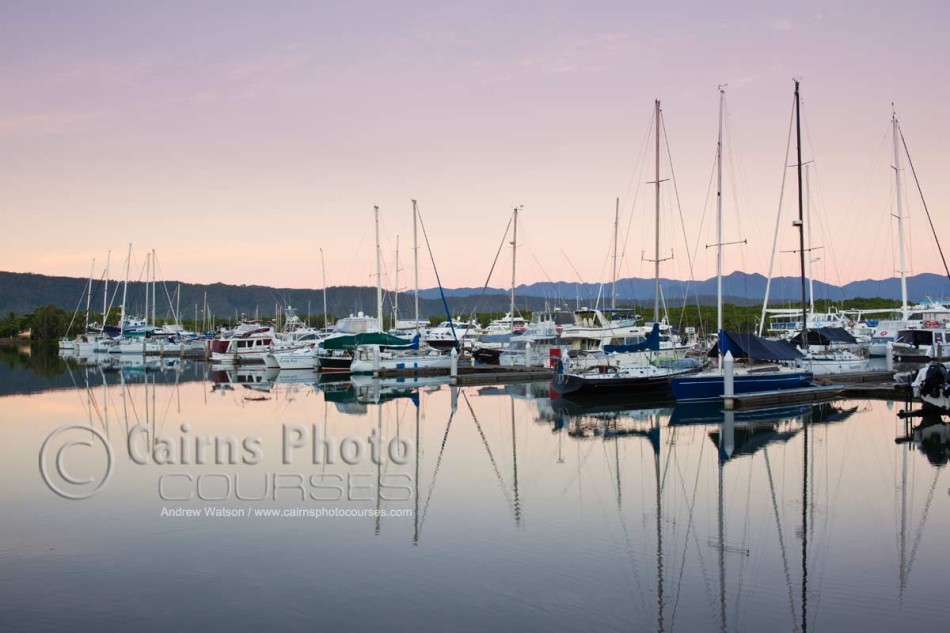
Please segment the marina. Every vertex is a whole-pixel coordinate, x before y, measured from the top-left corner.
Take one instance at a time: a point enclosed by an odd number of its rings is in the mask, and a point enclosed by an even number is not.
[[[797,3],[480,2],[122,2],[54,2],[0,4],[4,99],[0,104],[0,560],[0,633],[405,631],[410,632],[921,632],[947,629],[950,552],[950,181],[947,177],[950,3],[802,0]]]

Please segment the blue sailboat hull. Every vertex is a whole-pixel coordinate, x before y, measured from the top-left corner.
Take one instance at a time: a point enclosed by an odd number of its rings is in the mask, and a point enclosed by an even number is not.
[[[795,389],[810,386],[813,377],[812,372],[775,372],[756,374],[738,374],[734,376],[734,391],[736,395],[761,392],[765,391]],[[718,400],[724,395],[724,377],[718,373],[709,373],[677,378],[670,380],[670,388],[677,401]]]

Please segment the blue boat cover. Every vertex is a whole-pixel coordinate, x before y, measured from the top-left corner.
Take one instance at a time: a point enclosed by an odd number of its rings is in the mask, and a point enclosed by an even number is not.
[[[808,329],[808,345],[829,345],[833,343],[852,344],[856,344],[857,340],[846,330],[840,327],[824,327],[822,328]],[[802,336],[801,331],[790,340],[797,344],[801,345]]]
[[[769,361],[783,361],[803,358],[803,354],[789,341],[781,340],[777,341],[769,340],[750,334],[733,333],[722,331],[719,338],[723,343],[723,354],[730,351],[734,358],[747,358],[752,360]],[[718,356],[718,342],[710,351],[709,356]]]

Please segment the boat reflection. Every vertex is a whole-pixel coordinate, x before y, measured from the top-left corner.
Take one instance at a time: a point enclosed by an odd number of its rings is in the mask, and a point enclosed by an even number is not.
[[[926,457],[929,463],[937,467],[946,466],[950,460],[950,426],[938,412],[931,412],[922,417],[917,425],[905,424],[904,434],[894,440],[900,444],[911,444]]]
[[[718,596],[714,616],[722,632],[736,628],[743,609],[739,602],[743,576],[754,558],[747,524],[739,531],[730,528],[743,513],[747,515],[754,481],[749,474],[764,467],[776,539],[789,604],[789,628],[806,632],[809,625],[808,605],[813,593],[808,584],[810,560],[808,539],[813,532],[814,509],[809,478],[812,449],[809,428],[813,424],[843,422],[858,408],[841,408],[832,404],[789,406],[769,409],[729,411],[707,404],[666,406],[637,399],[615,398],[588,403],[556,398],[551,404],[556,416],[554,428],[577,440],[599,439],[613,446],[607,452],[612,458],[617,511],[625,534],[629,532],[624,505],[621,445],[635,438],[646,439],[651,450],[643,454],[642,471],[652,470],[655,564],[656,630],[663,631],[675,627],[676,599],[685,569],[691,566],[687,552],[692,551],[704,578],[706,566],[696,532],[700,529],[694,509],[706,472],[701,449],[693,476],[683,476],[690,466],[679,463],[677,444],[688,440],[690,428],[706,427],[705,435],[716,449],[716,526],[706,545],[715,552]],[[800,541],[800,573],[794,574],[788,531],[790,526],[781,500],[788,493],[780,488],[784,481],[774,476],[769,450],[785,446],[802,436],[802,454],[799,522],[793,532]],[[688,508],[685,531],[677,530],[684,502]],[[745,499],[746,509],[730,507],[730,501]],[[730,483],[729,470],[744,474],[740,479]],[[678,560],[670,561],[668,549],[678,553]],[[631,558],[631,571],[639,574]]]

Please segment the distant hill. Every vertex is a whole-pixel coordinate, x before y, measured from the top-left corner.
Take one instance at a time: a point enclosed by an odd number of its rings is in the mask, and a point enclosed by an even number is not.
[[[519,285],[516,289],[516,296],[535,296],[572,305],[578,302],[594,305],[598,296],[610,298],[610,284],[587,284],[572,282],[541,282]],[[814,282],[815,298],[836,301],[861,297],[870,298],[900,299],[900,279],[855,281],[840,287],[818,281]],[[734,272],[723,277],[723,294],[734,303],[761,303],[768,279],[759,273]],[[661,290],[668,302],[681,302],[689,293],[691,304],[697,295],[714,302],[717,292],[715,277],[692,283],[680,280],[661,279]],[[923,273],[908,278],[908,292],[913,303],[930,298],[938,300],[944,298],[950,299],[950,282],[945,276],[929,273]],[[643,304],[653,304],[655,283],[653,279],[639,278],[618,279],[617,290],[618,300]],[[770,303],[800,302],[801,282],[799,277],[779,277],[772,280],[770,291]],[[448,296],[466,296],[483,292],[480,288],[459,288],[445,291]],[[429,298],[438,297],[438,288],[421,290],[420,295]],[[485,294],[507,294],[507,289],[487,288]]]
[[[180,307],[184,318],[193,318],[196,305],[200,311],[206,292],[211,312],[218,318],[233,318],[235,314],[253,315],[257,311],[263,316],[274,314],[276,305],[297,307],[303,314],[309,305],[312,314],[322,313],[323,295],[321,289],[299,289],[241,285],[181,283]],[[42,305],[53,304],[71,311],[85,304],[86,279],[23,273],[0,272],[0,313],[27,313]],[[516,295],[519,309],[529,310],[558,305],[572,308],[578,305],[595,305],[600,295],[602,306],[610,297],[610,285],[563,282],[542,282],[517,286]],[[465,315],[474,312],[505,312],[509,306],[508,290],[499,288],[468,288],[445,289],[452,314]],[[858,297],[900,299],[900,285],[897,279],[856,281],[840,287],[820,282],[815,283],[816,298],[838,301]],[[328,289],[328,311],[337,317],[361,311],[370,314],[375,312],[375,287],[336,286]],[[661,280],[662,291],[668,306],[682,305],[688,291],[689,303],[711,304],[715,302],[717,281],[713,278],[691,283],[679,280]],[[763,275],[735,272],[723,278],[725,302],[753,306],[761,302],[767,281]],[[950,298],[950,282],[943,276],[925,273],[907,279],[911,301]],[[618,300],[626,304],[652,305],[654,289],[653,279],[629,278],[618,281]],[[783,277],[772,280],[770,305],[796,304],[800,299],[801,287],[799,278]],[[176,301],[179,281],[168,281],[158,285],[158,314],[167,317]],[[420,290],[420,311],[423,317],[444,315],[438,288]],[[130,281],[128,295],[129,312],[140,313],[144,310],[144,284]],[[402,292],[399,297],[399,310],[402,317],[410,317],[413,307],[412,293]],[[95,310],[102,310],[103,284],[94,281],[92,303]],[[121,303],[121,283],[109,281],[109,300],[116,306]],[[392,313],[393,293],[386,293],[385,312]]]

